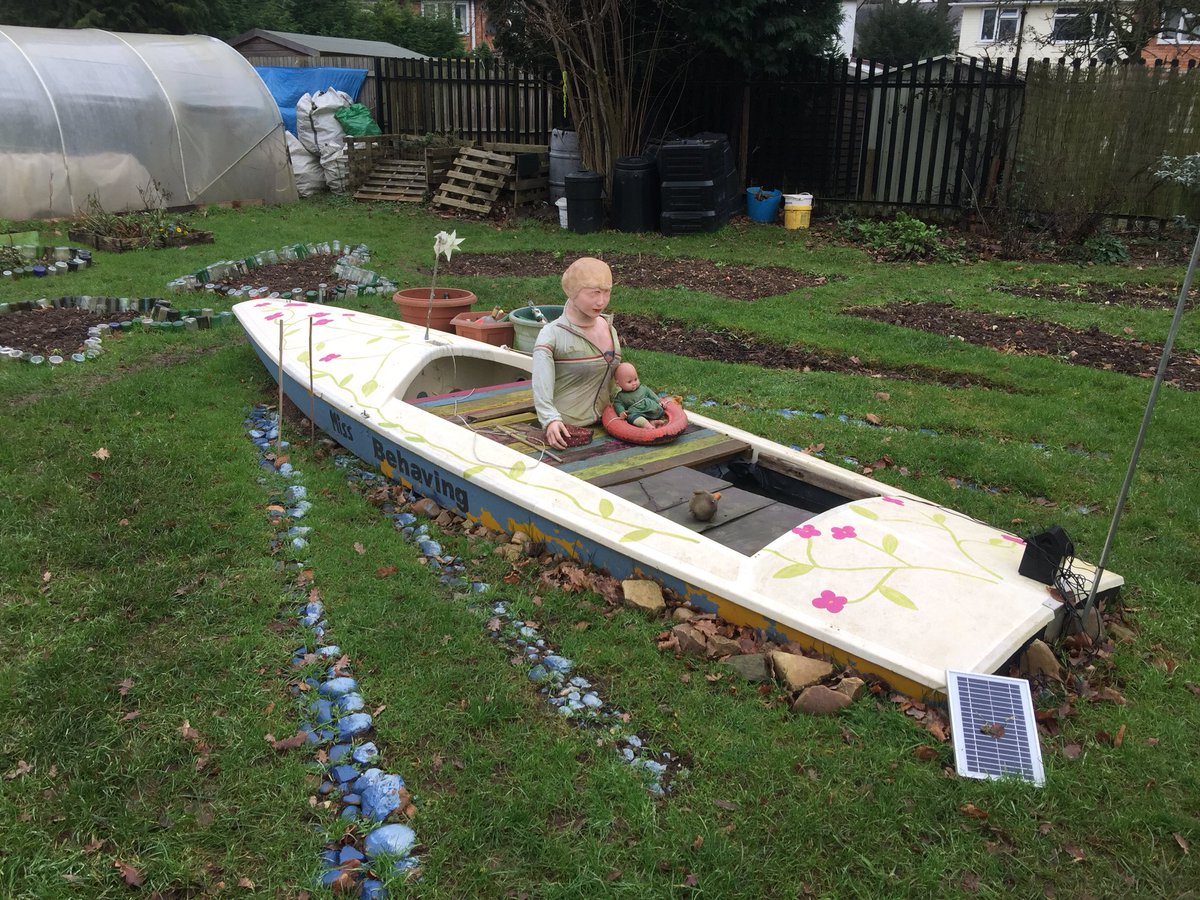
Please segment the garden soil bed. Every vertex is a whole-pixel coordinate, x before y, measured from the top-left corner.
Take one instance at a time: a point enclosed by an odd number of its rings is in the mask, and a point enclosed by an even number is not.
[[[47,355],[55,351],[65,355],[82,350],[90,326],[109,322],[130,320],[141,315],[135,311],[106,313],[70,308],[50,308],[10,312],[0,316],[0,345],[8,346],[34,354]]]
[[[1154,377],[1162,352],[1162,345],[1121,338],[1107,334],[1094,327],[1085,331],[1068,328],[1051,322],[965,310],[942,304],[899,303],[885,306],[863,307],[847,310],[847,314],[925,332],[957,337],[969,343],[988,347],[1004,353],[1022,355],[1052,355],[1071,363],[1146,378]],[[1166,380],[1184,390],[1200,390],[1200,358],[1177,352],[1169,365]]]
[[[1033,281],[1025,283],[1000,283],[993,286],[994,290],[1018,296],[1061,302],[1085,302],[1108,305],[1134,306],[1157,309],[1174,309],[1178,301],[1179,285],[1129,284],[1063,283],[1055,284]],[[1187,306],[1194,306],[1194,301],[1189,300]]]
[[[740,300],[756,300],[789,293],[804,288],[823,285],[838,277],[812,274],[778,266],[754,267],[737,264],[717,264],[704,259],[650,255],[610,254],[604,257],[612,269],[615,283],[619,287],[670,289],[680,288]],[[559,276],[573,260],[574,256],[557,256],[551,252],[533,251],[510,254],[457,254],[439,270],[446,276],[489,276],[524,277]]]
[[[976,375],[939,370],[930,367],[914,366],[897,369],[877,369],[863,363],[855,356],[836,358],[819,354],[797,347],[756,340],[746,335],[728,330],[717,330],[635,314],[621,314],[614,318],[622,343],[627,348],[653,350],[697,359],[731,363],[751,364],[766,368],[845,373],[964,387],[975,386],[994,388],[996,384]]]
[[[255,268],[245,275],[238,275],[215,283],[220,287],[237,288],[247,284],[257,287],[264,287],[271,291],[277,291],[282,294],[298,288],[305,292],[319,290],[319,285],[323,283],[330,287],[350,282],[340,282],[334,276],[334,268],[338,258],[331,254],[316,254],[300,259],[283,261]]]

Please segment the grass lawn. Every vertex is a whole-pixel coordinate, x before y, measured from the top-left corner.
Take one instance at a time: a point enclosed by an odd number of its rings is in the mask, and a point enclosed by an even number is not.
[[[1058,735],[1044,737],[1045,788],[956,778],[952,752],[889,702],[866,696],[836,718],[793,715],[774,693],[760,693],[713,664],[658,653],[653,638],[662,625],[625,610],[607,618],[597,597],[550,590],[531,577],[511,585],[487,544],[444,536],[619,708],[646,741],[689,762],[669,798],[656,800],[610,747],[555,715],[473,610],[417,561],[417,550],[299,433],[291,455],[312,500],[308,555],[333,631],[373,712],[384,771],[402,774],[413,797],[423,878],[391,889],[394,897],[1034,897],[1183,896],[1200,885],[1200,577],[1198,396],[1164,386],[1109,565],[1128,581],[1122,599],[1136,639],[1118,644],[1099,675],[1128,702],[1075,701]],[[277,564],[266,506],[284,482],[261,468],[242,421],[253,404],[274,401],[274,385],[236,327],[171,337],[156,331],[106,339],[102,356],[83,365],[0,364],[0,689],[10,716],[0,735],[0,897],[126,897],[133,881],[162,896],[318,896],[319,851],[340,825],[315,797],[319,770],[312,750],[274,751],[263,735],[292,735],[299,721],[289,660],[303,633],[287,625],[295,599]],[[703,412],[790,445],[824,444],[828,459],[894,460],[875,476],[1019,534],[1060,523],[1084,559],[1098,558],[1149,391],[1149,381],[1038,357],[1016,356],[841,314],[846,307],[913,299],[1038,318],[1156,343],[1165,339],[1171,311],[1014,297],[990,288],[998,282],[1181,281],[1182,269],[1008,263],[889,265],[811,234],[742,222],[707,236],[574,235],[546,225],[447,220],[411,207],[324,200],[284,207],[210,211],[197,225],[216,233],[213,246],[99,255],[92,270],[52,281],[0,283],[0,302],[60,293],[161,297],[169,280],[207,263],[301,241],[367,242],[374,267],[403,286],[427,284],[434,233],[456,228],[464,253],[533,250],[687,256],[845,276],[820,287],[749,303],[676,289],[616,288],[613,312],[669,316],[893,370],[916,366],[987,377],[991,388],[705,362],[649,350],[634,351],[642,379],[656,388],[716,402]],[[561,302],[557,277],[442,279],[477,293],[480,308]],[[1185,317],[1175,353],[1200,356],[1200,323],[1194,308]],[[390,297],[364,296],[344,304],[394,316]],[[44,243],[65,244],[65,225],[17,224],[42,229]],[[823,419],[775,414],[780,407],[827,413]],[[1040,708],[1060,705],[1062,690],[1034,698]],[[880,428],[841,422],[873,414]]]

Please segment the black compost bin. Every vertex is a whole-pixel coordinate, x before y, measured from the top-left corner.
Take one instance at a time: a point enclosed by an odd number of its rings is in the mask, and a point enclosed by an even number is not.
[[[599,231],[603,226],[603,204],[602,200],[604,179],[601,174],[584,170],[565,174],[564,181],[567,206],[568,229],[576,233],[585,234]]]
[[[613,173],[612,210],[614,227],[623,232],[647,232],[657,230],[659,218],[659,187],[657,163],[653,158],[642,156],[623,156],[615,160]]]

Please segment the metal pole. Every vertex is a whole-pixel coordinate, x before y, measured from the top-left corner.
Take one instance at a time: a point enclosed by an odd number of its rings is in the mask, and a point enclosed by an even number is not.
[[[1197,237],[1162,354],[1125,477],[1096,570],[1087,601],[1082,614],[1085,622],[1095,604],[1099,585],[1131,485],[1134,473],[1160,387],[1165,377],[1169,359],[1180,324],[1200,256],[1200,229]]]
[[[278,389],[278,420],[276,444],[276,452],[280,453],[282,440],[282,431],[284,415],[283,409],[284,383],[284,321],[280,318],[279,323]]]

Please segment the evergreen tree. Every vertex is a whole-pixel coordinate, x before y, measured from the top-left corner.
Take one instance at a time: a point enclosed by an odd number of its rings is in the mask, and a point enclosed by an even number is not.
[[[953,26],[945,14],[936,9],[927,12],[915,3],[892,0],[872,9],[871,15],[859,27],[854,50],[856,56],[890,65],[903,64],[951,52],[957,43]]]

